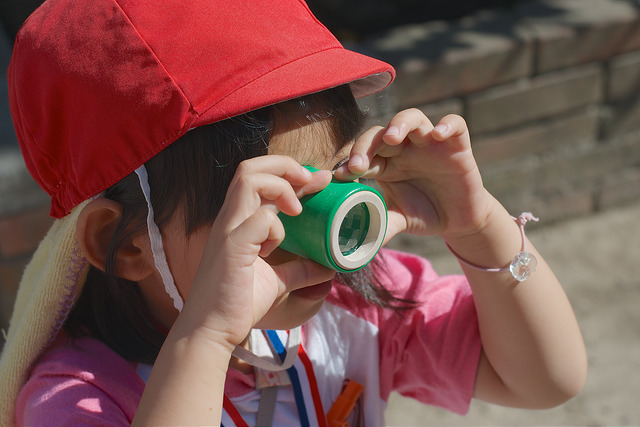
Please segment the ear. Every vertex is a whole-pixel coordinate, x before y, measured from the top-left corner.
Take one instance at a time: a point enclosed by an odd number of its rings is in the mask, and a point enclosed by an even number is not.
[[[119,203],[109,199],[99,198],[87,204],[79,215],[76,230],[76,239],[86,259],[94,266],[103,271],[105,270],[105,262],[109,246],[113,238],[113,234],[122,215],[122,208]],[[149,242],[146,233],[128,239],[122,244],[116,256],[117,273],[118,277],[137,282],[147,277],[153,273],[152,256]]]

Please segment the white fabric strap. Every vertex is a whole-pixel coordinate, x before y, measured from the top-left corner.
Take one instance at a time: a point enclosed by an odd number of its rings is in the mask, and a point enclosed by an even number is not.
[[[175,307],[180,312],[183,307],[183,300],[179,293],[168,265],[162,241],[162,237],[158,227],[154,220],[154,213],[150,197],[150,189],[148,181],[148,175],[145,166],[143,165],[135,170],[139,179],[141,188],[148,206],[147,225],[154,261],[156,268],[160,274],[166,291],[172,299]]]
[[[290,330],[287,342],[287,355],[285,359],[282,363],[278,363],[273,360],[270,360],[262,358],[241,346],[237,346],[233,351],[232,355],[248,363],[253,366],[266,371],[275,372],[289,369],[293,364],[296,359],[298,354],[298,350],[301,340],[301,327]],[[255,330],[252,330],[252,340],[259,339],[263,339],[263,337],[258,338],[259,331]]]

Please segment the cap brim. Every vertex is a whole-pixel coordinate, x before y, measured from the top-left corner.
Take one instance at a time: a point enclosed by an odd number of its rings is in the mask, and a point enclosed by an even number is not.
[[[359,98],[376,93],[389,86],[395,77],[395,71],[392,66],[382,61],[342,48],[331,48],[303,57],[274,69],[242,86],[203,112],[193,125],[198,126],[228,118],[260,108],[343,85],[350,84],[354,97]],[[293,82],[303,82],[303,84],[297,84]],[[269,102],[265,103],[266,98]]]

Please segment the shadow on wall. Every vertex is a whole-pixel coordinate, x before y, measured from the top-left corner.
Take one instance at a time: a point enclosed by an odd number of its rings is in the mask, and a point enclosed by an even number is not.
[[[457,20],[484,10],[511,12],[518,6],[528,9],[529,17],[536,18],[551,18],[562,14],[563,10],[560,2],[552,0],[398,0],[394,1],[382,0],[306,0],[311,9],[324,24],[341,39],[351,42],[357,42],[395,27],[410,24],[423,23],[433,21],[448,21]],[[618,1],[640,9],[640,0],[618,0]]]
[[[5,34],[2,30],[2,25],[0,22],[0,149],[7,147],[17,147],[17,142],[14,129],[12,124],[9,107],[6,73],[11,53],[12,40],[9,35]]]
[[[517,35],[521,20],[525,19],[534,21],[544,19],[550,22],[563,18],[566,12],[561,3],[553,0],[399,0],[395,1],[381,0],[306,0],[310,7],[320,20],[345,43],[366,42],[367,39],[388,31],[394,27],[438,21],[462,20],[461,24],[465,25],[464,18],[473,15],[481,18],[469,21],[467,29],[487,34],[506,35]],[[453,48],[464,48],[470,45],[452,37],[452,33],[443,29],[441,33],[430,31],[428,37],[420,36],[389,46],[389,57],[384,58],[394,64],[393,58],[406,58],[408,53],[419,52],[423,58],[426,51],[429,57],[436,58]],[[42,0],[3,0],[0,4],[0,22],[12,40],[24,19],[44,1]],[[498,25],[491,15],[480,13],[488,10],[499,13],[506,13],[513,17],[506,28],[503,19]],[[640,0],[615,0],[621,3],[628,4],[640,11]]]
[[[16,34],[22,23],[39,5],[43,3],[43,0],[2,0],[0,3],[0,22],[11,39],[14,39]]]
[[[455,20],[483,9],[498,9],[507,10],[519,3],[525,3],[531,0],[398,0],[394,1],[382,0],[306,0],[310,7],[316,15],[330,30],[343,39],[350,40],[361,40],[369,36],[389,29],[396,26],[408,24],[438,20]],[[41,4],[44,0],[3,0],[0,4],[0,21],[11,38],[14,38],[23,21]]]
[[[376,53],[384,52],[383,59],[397,66],[404,60],[413,57],[422,60],[436,60],[448,52],[472,47],[472,43],[460,39],[455,32],[449,31],[449,27],[445,21],[456,21],[461,30],[497,37],[512,36],[514,40],[529,37],[522,32],[527,25],[565,23],[577,18],[587,23],[596,8],[591,7],[599,0],[592,0],[585,6],[583,14],[577,17],[574,10],[569,10],[560,0],[507,0],[459,1],[438,0],[434,1],[404,0],[397,2],[389,2],[385,0],[373,1],[371,6],[365,6],[363,0],[352,1],[347,4],[336,5],[340,1],[309,0],[310,6],[326,24],[333,31],[346,43],[362,43],[364,48],[372,47]],[[630,6],[640,11],[640,0],[613,0],[623,6]],[[433,21],[442,21],[440,32]],[[376,40],[383,40],[384,45],[378,44]],[[360,4],[360,13],[355,7]],[[398,38],[394,40],[394,34],[398,34]],[[413,31],[407,32],[409,26]]]
[[[361,41],[369,36],[377,34],[397,26],[440,20],[456,20],[484,9],[508,10],[518,3],[523,3],[528,0],[399,0],[395,1],[381,0],[351,0],[347,2],[340,0],[307,0],[308,4],[312,10],[325,25],[340,38],[349,41]]]

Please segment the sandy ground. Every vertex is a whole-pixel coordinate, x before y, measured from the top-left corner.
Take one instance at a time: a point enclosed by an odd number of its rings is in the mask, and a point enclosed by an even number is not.
[[[463,417],[434,407],[426,406],[396,394],[392,395],[386,414],[388,425],[443,425],[450,426],[493,425],[580,425],[585,426],[640,425],[640,203],[564,223],[530,230],[528,235],[552,267],[563,284],[576,312],[587,346],[590,369],[587,383],[581,394],[565,404],[551,410],[537,411],[505,408],[474,401],[468,414]],[[438,272],[444,274],[459,271],[456,261],[447,254],[430,257]],[[413,244],[412,251],[419,252]]]

